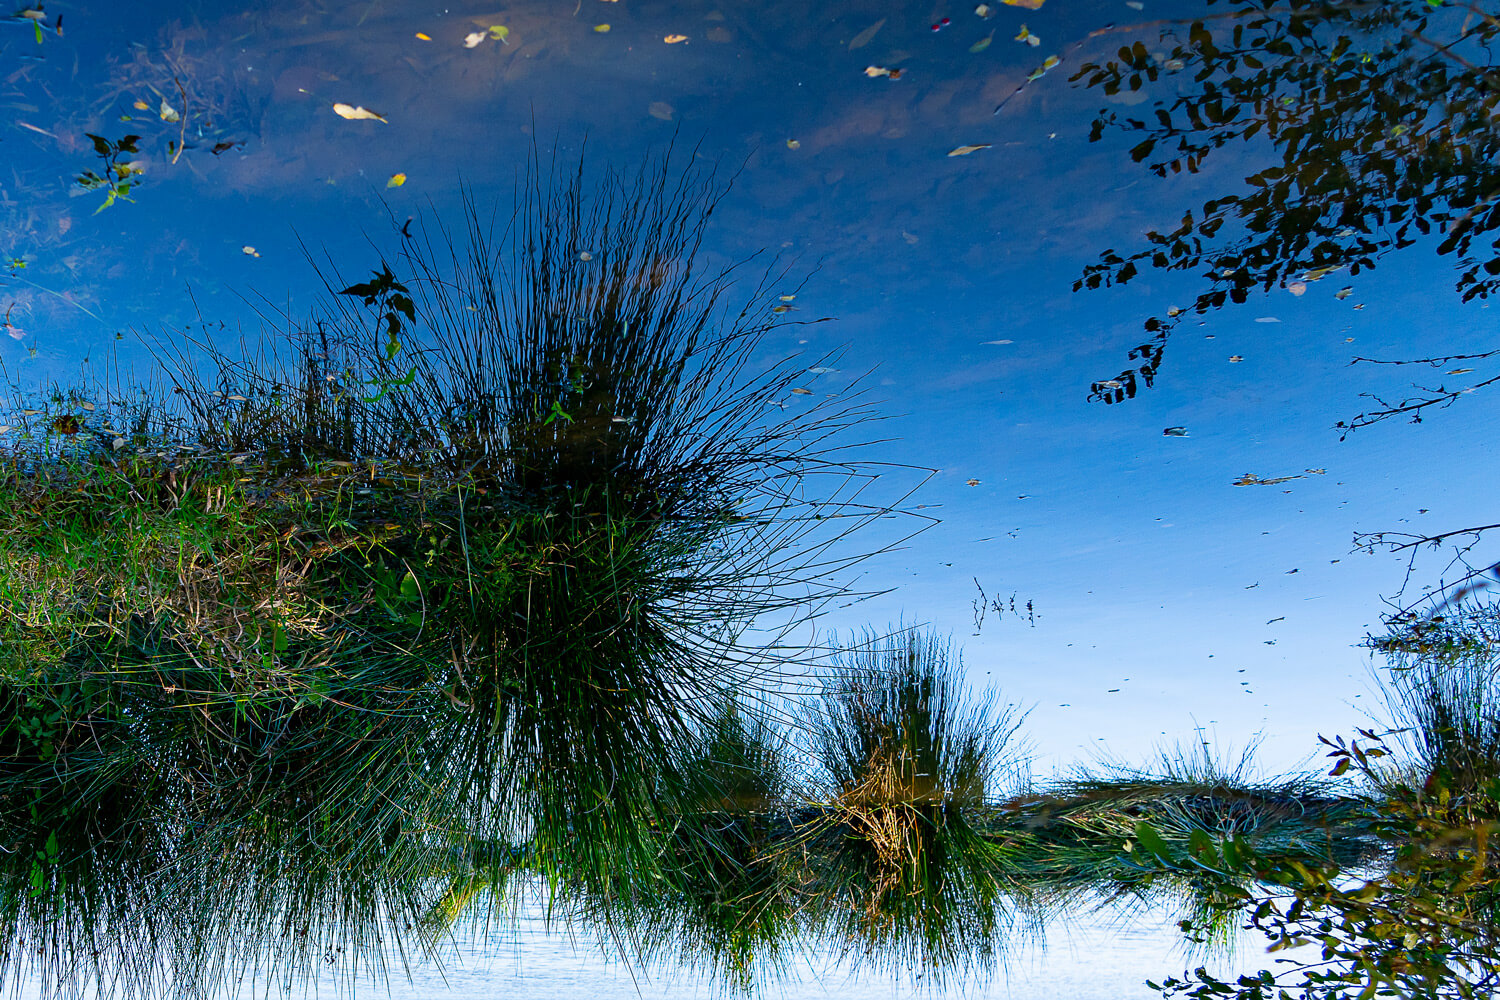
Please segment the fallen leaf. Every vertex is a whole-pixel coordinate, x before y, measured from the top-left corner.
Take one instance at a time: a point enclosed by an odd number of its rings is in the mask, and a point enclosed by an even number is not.
[[[1243,357],[1240,355],[1232,355],[1228,360],[1232,363],[1238,363],[1243,361]]]
[[[607,23],[603,23],[594,26],[593,31],[597,33],[606,33],[611,30],[611,26]]]
[[[1307,286],[1305,282],[1301,281],[1292,281],[1287,286],[1287,290],[1294,296],[1301,296],[1307,291]]]
[[[96,408],[95,404],[88,402],[80,402],[80,408],[88,412],[93,412]]]
[[[971,478],[966,481],[965,485],[972,487],[980,485],[980,481],[976,478]]]
[[[402,186],[406,183],[407,177],[404,173],[399,172],[392,175],[388,180],[386,186],[388,188],[394,188]]]
[[[242,144],[240,141],[222,141],[215,144],[211,149],[213,155],[218,156]]]
[[[781,302],[791,302],[795,300],[796,296],[794,295],[781,295],[779,297]]]
[[[1026,25],[1022,24],[1019,32],[1013,39],[1017,41],[1023,42],[1030,46],[1035,47],[1040,45],[1041,41],[1040,37],[1030,32]]]
[[[260,258],[260,254],[256,248],[249,245],[242,246],[242,253],[249,256]]]
[[[1039,9],[1043,6],[1044,0],[1001,0],[1007,5],[1033,10]]]
[[[144,101],[140,100],[133,101],[133,108],[140,110],[147,111],[151,110],[150,105]]]
[[[1166,427],[1163,431],[1163,436],[1178,437],[1184,437],[1188,436],[1187,428],[1181,426]]]
[[[388,123],[384,117],[375,112],[360,106],[352,106],[342,103],[335,103],[332,107],[334,113],[345,119],[354,120],[373,120]]]
[[[18,18],[31,20],[40,22],[45,20],[45,12],[39,8],[28,8],[20,11],[15,15]]]
[[[1246,473],[1232,483],[1236,486],[1267,485],[1275,485],[1307,477],[1302,474],[1284,476],[1263,479],[1252,473]]]
[[[992,144],[976,144],[972,145],[965,145],[957,147],[945,154],[949,157],[966,156],[980,150],[990,148]]]
[[[430,41],[432,40],[430,36],[422,32],[418,32],[414,35],[417,39],[425,41]]]
[[[670,34],[663,37],[664,43],[671,45],[686,42],[690,39],[688,36],[680,34]]]
[[[983,19],[987,19],[993,16],[994,11],[987,3],[981,3],[975,7],[974,13]]]
[[[870,65],[864,71],[866,76],[872,78],[883,77],[881,76],[889,77],[892,71],[885,67]]]
[[[852,51],[865,46],[873,39],[886,22],[887,18],[882,18],[859,33],[848,43],[848,49]]]
[[[805,395],[812,395],[813,393],[811,390],[804,388],[797,387],[791,389],[792,394]]]
[[[483,42],[487,36],[485,32],[479,31],[475,31],[466,35],[464,39],[464,44],[465,48],[471,49],[475,48]]]
[[[800,141],[793,139],[786,140],[786,145],[788,149],[795,150],[800,148]]]
[[[838,372],[840,370],[833,368],[820,366],[807,369],[809,373],[817,374],[834,373]]]
[[[1134,10],[1139,11],[1144,10],[1144,4],[1138,0],[1127,0],[1126,6]]]
[[[579,253],[578,258],[581,262],[589,262],[593,260],[593,255],[589,252],[583,251]]]
[[[978,53],[983,51],[989,47],[992,43],[995,32],[992,28],[990,34],[971,45],[968,51],[971,53]]]
[[[499,25],[491,25],[488,29],[489,38],[500,41],[505,44],[508,44],[508,37],[510,30],[507,26]]]
[[[674,113],[674,108],[665,102],[657,101],[650,104],[648,108],[648,114],[653,117],[665,121],[670,121]]]
[[[1461,369],[1456,369],[1446,372],[1447,375],[1459,375],[1469,373],[1475,370],[1471,368],[1459,368]]]
[[[1031,72],[1026,78],[1027,82],[1032,82],[1040,78],[1053,68],[1060,64],[1060,58],[1055,55],[1046,58],[1041,66]]]
[[[1280,323],[1281,321],[1276,317],[1257,317],[1255,320],[1256,323],[1268,324],[1273,323]]]
[[[170,106],[166,100],[162,98],[158,111],[159,117],[164,121],[171,123],[178,123],[181,119],[180,114],[177,110]]]
[[[1014,341],[1010,339],[999,339],[997,340],[983,342],[984,345],[1009,345],[1014,343]]]
[[[1342,300],[1352,294],[1352,286],[1347,286],[1335,292],[1335,299]]]

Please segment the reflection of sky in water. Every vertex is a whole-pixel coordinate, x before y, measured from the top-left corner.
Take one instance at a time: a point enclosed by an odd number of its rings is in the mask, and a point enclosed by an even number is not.
[[[987,21],[966,5],[692,5],[622,1],[433,7],[372,1],[326,4],[47,3],[66,31],[36,44],[30,23],[0,24],[0,255],[28,263],[0,286],[7,322],[0,358],[21,383],[72,378],[82,357],[99,363],[120,332],[211,320],[252,329],[254,301],[299,313],[317,290],[297,240],[359,279],[409,215],[454,213],[462,180],[481,203],[506,207],[532,144],[570,164],[587,141],[589,164],[631,166],[669,141],[739,176],[715,218],[708,254],[721,261],[768,249],[816,269],[795,300],[802,316],[838,321],[783,329],[767,351],[844,354],[813,388],[835,393],[861,372],[894,418],[877,429],[895,438],[869,457],[939,470],[913,499],[942,520],[899,552],[869,563],[862,585],[894,592],[828,620],[828,627],[929,619],[962,639],[973,678],[1035,707],[1029,726],[1044,769],[1102,752],[1137,760],[1159,741],[1192,740],[1195,725],[1236,746],[1263,730],[1268,765],[1292,765],[1316,747],[1315,733],[1348,731],[1368,695],[1359,640],[1402,580],[1402,560],[1349,553],[1354,530],[1434,530],[1486,522],[1479,468],[1465,459],[1489,442],[1478,398],[1412,426],[1392,421],[1339,442],[1332,425],[1362,409],[1361,391],[1400,392],[1406,371],[1347,366],[1351,356],[1406,357],[1475,350],[1485,306],[1457,304],[1450,266],[1423,247],[1390,258],[1339,301],[1346,274],[1312,284],[1301,298],[1280,291],[1179,326],[1157,389],[1116,408],[1085,402],[1089,381],[1117,372],[1145,317],[1192,297],[1199,283],[1149,271],[1121,290],[1073,294],[1073,278],[1106,247],[1128,248],[1250,171],[1254,150],[1225,150],[1202,175],[1158,181],[1130,161],[1123,141],[1086,142],[1101,95],[1069,85],[1070,66],[1114,53],[1122,35],[1086,36],[1106,23],[1185,13],[1192,5],[1052,2],[1036,11],[1002,7]],[[103,198],[72,179],[99,164],[86,133],[114,138],[142,135],[136,200],[91,215]],[[990,595],[1035,602],[1036,626],[991,614],[974,637],[975,577]],[[1028,73],[1054,52],[1066,61],[992,114]],[[1281,476],[1327,470],[1279,485],[1233,487],[1240,475]],[[335,101],[378,111],[388,123],[335,116]],[[495,23],[510,31],[466,49],[464,37]],[[191,144],[174,165],[167,144],[185,134]],[[900,79],[865,75],[866,66],[901,67]],[[991,144],[964,157],[944,154],[967,144]],[[1014,41],[1023,22],[1042,45]],[[161,100],[187,119],[162,121]],[[130,337],[120,358],[142,360]]]

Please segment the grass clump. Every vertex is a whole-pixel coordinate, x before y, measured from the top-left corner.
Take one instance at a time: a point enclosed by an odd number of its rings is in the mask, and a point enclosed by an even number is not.
[[[940,979],[949,974],[985,973],[1009,919],[1003,849],[982,835],[977,824],[997,792],[997,779],[1018,752],[1013,740],[1021,720],[1010,710],[995,711],[991,702],[970,702],[963,693],[961,666],[949,643],[930,633],[908,629],[884,636],[872,632],[838,650],[821,696],[808,705],[803,723],[822,801],[828,805],[802,827],[813,861],[809,875],[816,910],[809,915],[826,939],[845,949],[859,948],[874,962]]]

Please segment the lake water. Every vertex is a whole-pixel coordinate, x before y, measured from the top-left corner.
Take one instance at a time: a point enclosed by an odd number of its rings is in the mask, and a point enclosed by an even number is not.
[[[1228,141],[1189,171],[1150,173],[1169,145],[1132,157],[1142,133],[1117,126],[1090,138],[1097,116],[1146,119],[1201,90],[1161,33],[1242,6],[1184,0],[1049,0],[1018,4],[639,0],[156,2],[48,1],[0,25],[0,311],[0,362],[23,386],[145,365],[152,334],[256,338],[265,312],[303,313],[325,292],[309,258],[355,282],[400,246],[409,220],[457,219],[464,193],[504,222],[533,150],[542,162],[627,171],[662,150],[734,178],[702,249],[711,266],[759,254],[783,260],[788,325],[768,336],[757,363],[797,354],[811,370],[792,407],[866,386],[885,417],[865,458],[891,465],[875,489],[923,532],[860,566],[850,585],[880,596],[821,615],[816,634],[900,621],[928,623],[962,643],[970,683],[1025,708],[1037,776],[1100,760],[1147,761],[1160,746],[1209,744],[1231,758],[1257,739],[1267,773],[1316,764],[1318,734],[1348,733],[1378,712],[1362,641],[1392,607],[1463,574],[1446,551],[1357,549],[1357,532],[1433,535],[1491,522],[1493,433],[1488,360],[1449,360],[1491,349],[1495,320],[1484,298],[1462,301],[1457,255],[1436,253],[1442,233],[1393,237],[1396,216],[1352,212],[1345,240],[1370,237],[1369,266],[1313,266],[1309,250],[1223,307],[1191,308],[1224,268],[1161,269],[1145,258],[1128,284],[1075,292],[1074,283],[1108,251],[1133,254],[1209,200],[1252,190],[1245,177],[1282,161],[1267,134]],[[693,978],[639,980],[586,946],[576,951],[522,923],[519,937],[391,991],[393,996],[700,997],[711,987]],[[1090,998],[1148,995],[1140,981],[1171,970],[1172,932],[1141,923],[1061,939],[966,996]],[[1153,386],[1111,406],[1089,396],[1111,393],[1154,317],[1175,323]],[[1110,94],[1077,75],[1139,41],[1157,79]],[[911,985],[807,971],[786,997],[911,995]],[[1338,424],[1439,388],[1453,400],[1342,434]],[[1382,129],[1400,163],[1402,134],[1438,132],[1416,112]],[[1309,147],[1325,174],[1353,150]],[[1223,246],[1256,230],[1230,213]],[[1473,568],[1494,562],[1487,538],[1466,557]],[[1336,204],[1352,179],[1309,197]],[[1442,362],[1414,368],[1371,363],[1425,358]]]

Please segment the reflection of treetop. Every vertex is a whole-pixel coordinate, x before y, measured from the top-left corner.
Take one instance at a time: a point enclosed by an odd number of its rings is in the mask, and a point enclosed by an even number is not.
[[[1500,279],[1500,257],[1481,239],[1499,224],[1500,135],[1492,118],[1500,87],[1486,47],[1500,28],[1500,20],[1484,4],[1403,0],[1375,3],[1236,0],[1225,10],[1188,23],[1172,21],[1162,32],[1163,52],[1136,41],[1107,62],[1084,64],[1074,78],[1113,96],[1171,77],[1178,93],[1138,118],[1103,110],[1093,125],[1092,140],[1114,127],[1139,136],[1130,154],[1159,176],[1198,171],[1213,150],[1240,142],[1269,140],[1273,163],[1245,178],[1245,190],[1210,199],[1169,232],[1150,231],[1146,248],[1121,253],[1109,248],[1075,283],[1075,289],[1124,284],[1144,265],[1173,271],[1199,270],[1210,283],[1191,307],[1199,315],[1228,302],[1245,302],[1250,290],[1317,280],[1345,268],[1354,275],[1390,251],[1439,234],[1438,253],[1456,255],[1460,271],[1456,286],[1465,301],[1491,294]],[[1093,398],[1115,403],[1153,381],[1172,323],[1170,316],[1145,323],[1153,338],[1131,354],[1136,365],[1114,379],[1094,383]]]

